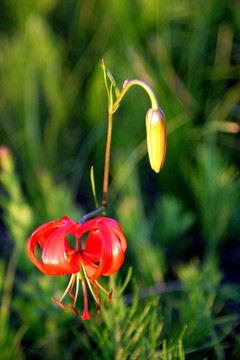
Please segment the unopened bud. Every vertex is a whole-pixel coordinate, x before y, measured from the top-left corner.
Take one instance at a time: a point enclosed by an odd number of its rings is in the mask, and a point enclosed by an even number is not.
[[[152,169],[157,173],[160,171],[163,166],[165,158],[166,148],[166,131],[165,116],[163,112],[160,108],[157,110],[153,110],[150,108],[146,115],[146,125],[147,145],[150,164]]]

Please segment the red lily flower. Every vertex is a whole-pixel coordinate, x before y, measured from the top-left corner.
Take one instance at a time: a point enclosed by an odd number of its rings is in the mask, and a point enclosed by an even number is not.
[[[84,308],[82,318],[83,320],[92,318],[88,311],[88,303],[85,279],[94,298],[97,303],[98,314],[100,311],[100,300],[98,296],[98,287],[108,294],[107,306],[111,300],[112,290],[108,292],[99,284],[97,280],[101,275],[108,276],[113,274],[119,270],[124,260],[124,256],[127,246],[126,240],[119,224],[112,219],[99,216],[82,224],[76,223],[68,217],[64,216],[60,221],[53,221],[40,226],[33,233],[29,239],[27,245],[27,250],[29,258],[37,268],[45,274],[50,275],[61,275],[72,274],[68,285],[60,300],[51,299],[66,311],[65,307],[62,303],[63,299],[68,292],[74,300],[73,307],[70,303],[69,305],[75,315],[79,316],[75,307],[79,289],[79,281],[81,281],[84,295]],[[76,240],[76,249],[72,249],[66,238],[67,233],[75,236]],[[35,248],[38,242],[42,250],[42,262],[35,256]],[[82,236],[88,232],[85,248],[82,248]],[[72,290],[76,280],[76,291],[74,296]]]

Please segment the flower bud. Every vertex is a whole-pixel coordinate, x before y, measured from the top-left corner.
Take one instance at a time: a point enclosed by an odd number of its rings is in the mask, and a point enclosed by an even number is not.
[[[151,107],[146,114],[146,127],[147,145],[150,164],[153,170],[157,173],[160,171],[164,163],[166,150],[166,133],[165,116],[160,107],[158,110],[154,110],[153,111]]]

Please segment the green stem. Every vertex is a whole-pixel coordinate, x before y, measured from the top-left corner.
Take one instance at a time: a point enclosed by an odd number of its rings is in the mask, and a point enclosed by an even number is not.
[[[108,109],[108,129],[106,146],[105,159],[104,173],[103,186],[103,196],[102,205],[104,208],[104,215],[106,215],[107,199],[108,188],[109,174],[110,152],[111,148],[112,124],[113,115],[116,111],[122,99],[128,90],[131,86],[136,85],[141,86],[146,91],[150,98],[152,110],[155,111],[159,109],[158,103],[154,93],[150,87],[143,81],[137,79],[129,81],[126,81],[125,86],[113,105],[110,105]],[[109,96],[109,91],[108,94]]]
[[[154,111],[159,109],[159,106],[156,98],[154,93],[148,84],[141,80],[136,79],[127,82],[119,96],[113,105],[112,109],[112,113],[113,113],[117,110],[118,104],[119,106],[120,102],[127,91],[131,86],[136,85],[140,86],[145,89],[145,90],[148,94],[150,98],[152,106],[152,108]]]
[[[109,108],[108,113],[108,129],[106,146],[105,159],[104,175],[103,184],[103,196],[102,205],[104,208],[106,214],[107,199],[108,185],[109,173],[110,153],[111,146],[112,126],[113,111]]]

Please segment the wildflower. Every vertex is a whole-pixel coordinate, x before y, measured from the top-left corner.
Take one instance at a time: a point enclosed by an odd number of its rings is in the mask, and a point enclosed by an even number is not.
[[[70,280],[60,300],[51,299],[66,311],[66,307],[63,305],[62,300],[68,292],[74,301],[73,305],[69,304],[69,306],[76,316],[80,316],[75,307],[79,289],[79,284],[81,281],[84,298],[84,309],[81,317],[83,320],[92,318],[88,311],[88,303],[86,281],[97,304],[97,312],[100,313],[100,300],[98,296],[98,287],[108,295],[107,307],[111,299],[112,289],[108,292],[101,286],[97,280],[101,275],[108,276],[113,274],[119,270],[124,260],[124,254],[126,250],[127,244],[120,225],[114,220],[99,216],[82,224],[76,223],[66,216],[60,220],[47,223],[37,228],[28,240],[27,247],[28,256],[35,266],[42,272],[47,275],[62,275],[71,274]],[[72,249],[66,237],[68,233],[72,235],[76,238],[76,249]],[[42,261],[38,260],[35,254],[35,250],[37,242],[42,250]],[[82,236],[87,233],[85,248],[83,250],[82,241]],[[72,292],[75,282],[76,286],[75,294]]]
[[[146,125],[147,145],[150,164],[153,170],[157,173],[160,171],[164,163],[166,150],[166,132],[165,117],[163,112],[161,108],[157,110],[153,110],[150,108],[146,115]]]

